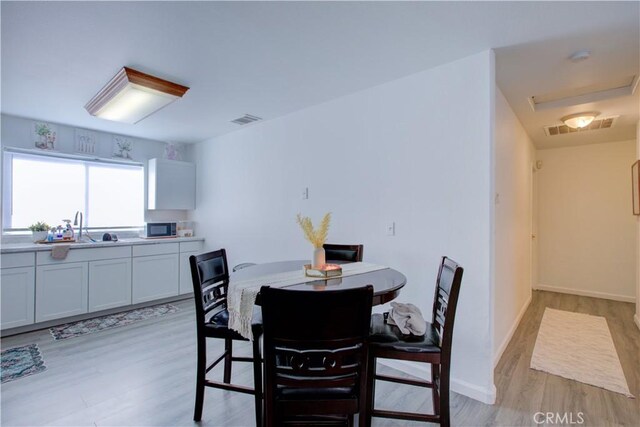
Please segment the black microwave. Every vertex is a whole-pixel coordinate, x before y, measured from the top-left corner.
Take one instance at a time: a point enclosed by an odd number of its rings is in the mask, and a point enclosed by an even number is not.
[[[177,237],[177,222],[164,222],[162,223],[145,223],[144,234],[140,237],[147,238],[162,238]]]

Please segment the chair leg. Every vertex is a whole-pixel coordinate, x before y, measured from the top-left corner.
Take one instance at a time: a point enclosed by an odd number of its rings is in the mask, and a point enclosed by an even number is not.
[[[206,364],[206,340],[198,338],[197,343],[197,362],[196,385],[195,405],[194,412],[194,421],[200,421],[202,415],[205,386]]]
[[[224,367],[223,382],[230,385],[231,380],[232,358],[233,340],[229,338],[225,338],[225,356]]]
[[[253,365],[254,375],[255,407],[256,427],[262,427],[263,410],[262,373],[262,366],[260,350],[260,343],[259,336],[254,333],[255,340],[253,342]]]
[[[436,364],[431,364],[431,381],[433,385],[432,390],[433,410],[435,415],[440,415],[440,392],[437,386],[439,382],[440,372],[440,365]]]
[[[443,427],[449,427],[450,425],[450,379],[449,364],[445,364],[440,366],[440,379],[439,377],[440,385],[440,399],[439,397],[440,405],[440,422]]]
[[[366,404],[360,418],[359,427],[366,427],[371,426],[372,420],[372,415],[374,410],[375,392],[375,380],[377,360],[374,356],[370,356],[368,361],[367,372],[366,402]]]

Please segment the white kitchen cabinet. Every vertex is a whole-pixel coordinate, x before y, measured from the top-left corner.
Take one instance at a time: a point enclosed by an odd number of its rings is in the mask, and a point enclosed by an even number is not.
[[[39,322],[86,313],[88,306],[88,262],[83,262],[39,265],[36,270],[36,290],[35,321]]]
[[[189,257],[192,255],[198,255],[202,253],[203,249],[203,245],[202,241],[194,241],[192,242],[184,242],[180,243],[180,268],[179,291],[180,295],[193,293],[193,289]]]
[[[32,324],[34,323],[35,278],[35,267],[31,266],[30,267],[10,268],[3,268],[1,271],[0,285],[1,289],[1,320],[0,324],[2,329],[10,328]]]
[[[165,209],[178,210],[190,210],[195,209],[195,164],[186,162],[161,159],[150,159],[148,163],[147,173],[148,191],[148,209],[153,210]]]
[[[193,289],[191,271],[190,267],[189,258],[192,255],[196,255],[199,253],[180,253],[180,264],[179,293],[180,295],[184,294],[193,293]]]
[[[133,304],[178,295],[179,285],[179,253],[161,255],[134,257],[133,259],[132,290],[133,288],[132,299]]]
[[[89,312],[97,311],[131,304],[132,298],[132,263],[131,258],[116,259],[95,261],[89,262],[89,279],[88,308]]]
[[[144,303],[153,304],[155,300],[192,293],[189,256],[202,253],[204,241],[193,239],[168,239],[134,244],[72,246],[65,259],[54,259],[49,247],[36,246],[37,250],[22,252],[8,251],[0,255],[0,297],[1,307],[0,328],[4,330],[21,327],[26,329],[37,328],[38,323],[58,319],[60,323],[67,321],[69,317],[119,308],[126,309],[133,304]]]

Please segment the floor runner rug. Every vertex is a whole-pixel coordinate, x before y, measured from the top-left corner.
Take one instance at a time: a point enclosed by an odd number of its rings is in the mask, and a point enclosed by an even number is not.
[[[619,393],[632,398],[605,318],[603,317],[546,308],[543,317],[536,341],[530,365],[531,368]]]
[[[5,383],[27,376],[39,373],[47,369],[37,344],[31,344],[3,350],[0,354],[1,364],[1,383]]]
[[[66,324],[50,328],[50,332],[55,340],[61,340],[80,336],[104,330],[128,325],[136,322],[177,312],[178,308],[170,304],[161,304],[153,306],[141,308],[119,313],[84,320]]]

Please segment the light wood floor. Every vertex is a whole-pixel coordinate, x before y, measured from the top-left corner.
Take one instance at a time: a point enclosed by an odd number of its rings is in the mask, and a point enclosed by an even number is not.
[[[192,302],[174,303],[181,309],[178,313],[124,327],[62,341],[53,341],[47,329],[2,339],[2,348],[32,343],[39,345],[47,366],[45,372],[4,384],[1,391],[1,424],[7,426],[193,426],[192,417],[194,393],[195,333]],[[532,303],[495,371],[495,379],[498,395],[496,405],[486,405],[454,393],[452,397],[452,421],[455,426],[535,426],[533,417],[536,412],[573,413],[573,421],[581,411],[587,426],[640,426],[640,399],[630,399],[615,393],[529,369],[529,363],[544,308],[548,307],[606,316],[632,394],[640,397],[640,332],[633,322],[633,304],[535,291]],[[254,414],[252,396],[206,389],[202,426],[252,426]],[[387,383],[377,383],[377,405],[413,410],[431,411],[430,399],[424,390]],[[251,367],[240,364],[234,372],[234,381],[252,385]],[[374,418],[373,426],[400,426],[425,424]],[[249,354],[249,346],[240,346],[242,352]]]

